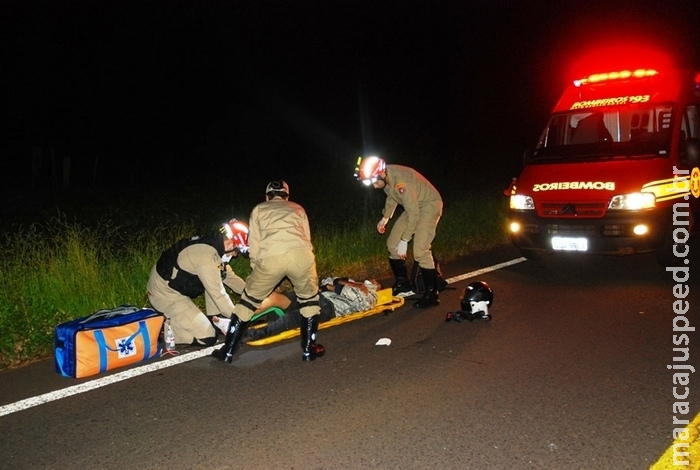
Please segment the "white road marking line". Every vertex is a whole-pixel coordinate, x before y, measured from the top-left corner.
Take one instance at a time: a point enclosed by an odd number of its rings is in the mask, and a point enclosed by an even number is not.
[[[57,400],[112,384],[155,371],[190,361],[196,359],[210,355],[214,348],[213,346],[208,348],[174,356],[170,359],[166,359],[130,369],[94,380],[80,384],[26,399],[0,407],[0,416],[6,415],[46,403]]]
[[[130,369],[77,385],[22,400],[0,407],[0,417],[36,406],[72,396],[135,377],[203,357],[209,356],[216,347],[207,348],[179,355],[166,359]],[[445,281],[450,284],[519,263],[527,260],[522,257],[450,278]]]
[[[478,276],[482,274],[497,270],[505,267],[520,263],[520,262],[527,261],[527,259],[523,257],[515,259],[509,261],[491,266],[457,276],[445,280],[449,284],[455,283],[462,280]]]

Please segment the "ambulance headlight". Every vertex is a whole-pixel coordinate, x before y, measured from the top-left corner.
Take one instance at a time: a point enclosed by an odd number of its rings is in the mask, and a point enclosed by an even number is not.
[[[655,197],[653,193],[633,193],[613,196],[610,201],[608,207],[609,210],[636,210],[649,209],[655,207]]]
[[[532,197],[524,195],[510,195],[510,209],[517,210],[531,210],[535,209],[534,202]]]

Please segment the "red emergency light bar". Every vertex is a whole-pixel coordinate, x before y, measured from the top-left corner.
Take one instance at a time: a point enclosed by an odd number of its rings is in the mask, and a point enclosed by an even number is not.
[[[592,83],[598,83],[611,80],[634,78],[642,78],[649,77],[659,74],[655,69],[638,69],[633,71],[629,70],[617,71],[604,73],[594,74],[584,78],[576,80],[574,80],[574,85],[578,87],[584,85]]]

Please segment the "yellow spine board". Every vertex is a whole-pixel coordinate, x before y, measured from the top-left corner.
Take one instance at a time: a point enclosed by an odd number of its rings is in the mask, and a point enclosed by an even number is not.
[[[319,324],[319,329],[329,328],[339,324],[348,322],[363,318],[383,312],[388,311],[392,311],[404,305],[404,297],[393,297],[391,302],[376,306],[371,309],[332,319],[328,321]],[[261,346],[270,344],[287,339],[296,337],[300,335],[300,331],[297,327],[280,333],[276,335],[252,341],[249,341],[245,344],[253,346]]]

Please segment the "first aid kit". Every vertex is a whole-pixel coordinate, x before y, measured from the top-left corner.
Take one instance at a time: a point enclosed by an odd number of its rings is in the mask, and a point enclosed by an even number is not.
[[[130,305],[123,305],[116,308],[97,311],[91,315],[60,324],[55,329],[54,355],[56,372],[66,377],[83,378],[160,356],[161,350],[159,339],[164,320],[161,314],[152,309],[135,307]]]

